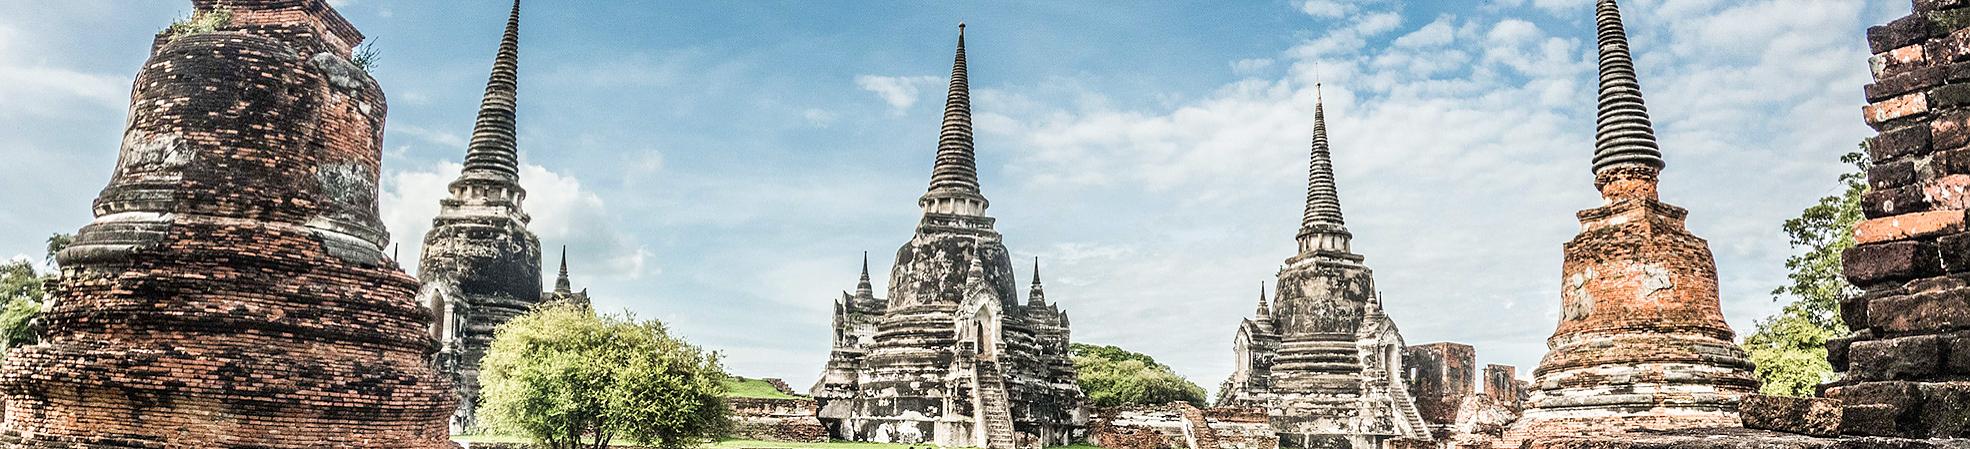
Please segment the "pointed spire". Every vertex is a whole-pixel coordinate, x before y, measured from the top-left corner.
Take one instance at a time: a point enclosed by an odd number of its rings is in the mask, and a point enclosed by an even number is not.
[[[955,55],[929,192],[919,202],[928,211],[973,216],[982,215],[987,203],[981,192],[976,163],[964,37],[965,23],[960,23]]]
[[[482,101],[464,163],[464,171],[468,174],[482,173],[505,179],[518,179],[518,164],[515,111],[516,107],[520,1],[514,0],[506,27]]]
[[[868,298],[873,297],[873,290],[868,260],[868,253],[865,251],[863,255],[862,265],[857,290],[857,297],[862,298]]]
[[[1270,319],[1272,315],[1268,304],[1264,281],[1262,281],[1259,293],[1255,317],[1262,320]]]
[[[1618,6],[1615,0],[1599,0],[1597,10],[1597,33],[1599,53],[1599,96],[1595,153],[1592,170],[1597,174],[1611,167],[1630,165],[1661,169],[1664,163],[1643,98]]]
[[[1029,290],[1029,305],[1034,306],[1044,306],[1046,302],[1039,269],[1039,257],[1034,257],[1033,272],[1033,280]]]
[[[554,292],[563,295],[572,294],[572,289],[570,275],[568,266],[567,249],[564,244],[561,249],[561,254],[558,277],[555,282]]]
[[[975,283],[982,284],[985,280],[985,274],[982,263],[982,255],[974,250],[972,255],[969,259],[969,265],[966,279],[968,285]]]
[[[1320,84],[1316,84],[1316,101],[1311,152],[1309,161],[1307,194],[1302,224],[1298,236],[1302,252],[1321,250],[1345,252],[1349,250],[1347,242],[1351,234],[1346,230],[1340,206],[1324,114],[1324,101]]]

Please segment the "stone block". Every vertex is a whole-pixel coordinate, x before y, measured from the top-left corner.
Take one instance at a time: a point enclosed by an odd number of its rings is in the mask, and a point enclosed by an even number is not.
[[[1932,129],[1925,124],[1918,124],[1886,130],[1868,140],[1867,149],[1872,159],[1878,164],[1901,157],[1928,153],[1931,148]]]
[[[1912,11],[1918,13],[1930,12],[1940,10],[1958,8],[1966,5],[1966,0],[1912,0]]]
[[[1915,430],[1924,438],[1959,438],[1970,437],[1970,382],[1937,382],[1917,384],[1922,400],[1913,411],[1917,425]]]
[[[1947,272],[1956,273],[1970,272],[1970,233],[1958,233],[1943,236],[1937,239],[1937,244],[1943,260],[1944,267]]]
[[[1952,112],[1940,114],[1930,122],[1932,147],[1938,149],[1952,149],[1970,145],[1970,112]],[[1883,110],[1884,117],[1895,113],[1886,109],[1896,107],[1913,108],[1914,106],[1898,106],[1890,105],[1885,102],[1879,104]],[[1927,105],[1925,100],[1921,107],[1926,112]],[[1893,102],[1903,97],[1898,97],[1887,101]],[[1892,120],[1900,117],[1888,118]]]
[[[1866,285],[1881,281],[1930,276],[1941,272],[1941,266],[1935,246],[1927,242],[1911,241],[1901,241],[1856,246],[1843,252],[1843,271],[1848,280],[1858,285]],[[1876,314],[1871,308],[1870,315]]]
[[[1903,214],[1863,221],[1857,225],[1854,231],[1854,237],[1857,244],[1866,244],[1923,238],[1946,234],[1954,234],[1962,232],[1965,228],[1965,213],[1961,210],[1946,210]]]
[[[1864,118],[1868,124],[1879,129],[1885,124],[1900,119],[1930,112],[1927,96],[1920,93],[1911,93],[1868,104],[1863,107]],[[1962,127],[1958,125],[1953,129]]]
[[[1847,435],[1859,435],[1892,437],[1905,436],[1897,423],[1899,414],[1899,410],[1889,405],[1883,404],[1867,404],[1863,405],[1847,405],[1843,407],[1840,433]]]
[[[1885,189],[1906,186],[1914,183],[1917,179],[1914,160],[1905,159],[1879,163],[1869,169],[1867,174],[1868,186],[1873,189]]]
[[[1827,340],[1826,348],[1828,352],[1828,360],[1834,371],[1839,372],[1845,372],[1850,369],[1849,358],[1849,354],[1851,345],[1855,340],[1851,337],[1841,337]]]
[[[1834,399],[1788,397],[1753,394],[1743,397],[1739,409],[1745,427],[1824,437],[1838,436],[1842,413],[1842,402]]]
[[[1899,334],[1942,331],[1955,329],[1970,328],[1970,290],[1953,290],[1882,298],[1869,301],[1869,327],[1890,334]]]
[[[1926,65],[1928,61],[1927,55],[1928,51],[1924,45],[1909,45],[1885,52],[1872,55],[1869,60],[1872,73],[1875,78],[1888,78]]]
[[[1852,342],[1849,353],[1850,365],[1847,371],[1848,379],[1861,381],[1876,380],[1917,380],[1933,375],[1941,371],[1944,355],[1940,337],[1934,336],[1905,337]]]
[[[1871,190],[1863,195],[1862,212],[1868,218],[1878,218],[1895,215],[1928,210],[1929,206],[1921,185],[1913,185],[1889,189]]]
[[[1864,86],[1864,95],[1869,102],[1882,102],[1896,97],[1928,90],[1928,106],[1933,109],[1942,109],[1964,104],[1970,100],[1970,93],[1961,87],[1943,85],[1949,74],[1949,68],[1941,66],[1931,66],[1914,68],[1886,77],[1878,79],[1873,83]]]
[[[1917,43],[1928,35],[1928,19],[1921,14],[1912,14],[1883,25],[1871,27],[1865,30],[1871,53],[1881,53],[1897,48]]]
[[[1943,373],[1950,375],[1970,375],[1970,333],[1959,333],[1942,336],[1942,344],[1945,355]]]
[[[1961,174],[1970,174],[1970,148],[1961,148],[1944,151],[1935,152],[1929,162],[1930,169],[1926,176]],[[1912,166],[1910,174],[1918,178],[1924,177],[1923,171]]]

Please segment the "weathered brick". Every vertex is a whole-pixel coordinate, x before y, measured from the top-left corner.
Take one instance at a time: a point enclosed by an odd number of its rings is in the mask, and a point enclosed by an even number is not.
[[[1967,94],[1942,85],[1949,73],[1948,67],[1932,66],[1911,69],[1891,77],[1881,79],[1864,87],[1864,93],[1870,102],[1881,102],[1900,96],[1928,90],[1927,106],[1932,109],[1943,109],[1963,104]]]
[[[1962,232],[1965,228],[1965,213],[1961,210],[1944,210],[1903,214],[1868,220],[1859,223],[1854,230],[1856,244],[1865,244],[1928,237],[1938,235]]]
[[[1840,428],[1843,435],[1854,435],[1892,437],[1905,437],[1909,435],[1899,423],[1902,409],[1886,404],[1869,404],[1853,405],[1843,406]]]
[[[1855,246],[1845,251],[1843,255],[1843,270],[1846,277],[1858,285],[1865,285],[1884,280],[1906,279],[1937,274],[1941,272],[1941,266],[1935,246],[1926,242],[1905,241]]]
[[[1871,189],[1884,189],[1900,187],[1912,184],[1916,181],[1915,163],[1910,159],[1876,164],[1868,170],[1868,184]]]
[[[1871,27],[1866,30],[1867,39],[1869,43],[1871,53],[1881,53],[1897,48],[1917,43],[1928,36],[1928,19],[1920,14],[1913,14],[1883,25]]]
[[[1970,334],[1961,333],[1942,336],[1942,344],[1945,354],[1944,373],[1951,375],[1970,375]]]
[[[1970,437],[1970,382],[1954,382],[1928,382],[1917,385],[1923,401],[1914,408],[1921,438],[1959,438]]]
[[[1770,430],[1824,437],[1838,436],[1843,404],[1839,400],[1819,398],[1802,398],[1754,394],[1745,396],[1740,404],[1739,408],[1745,428]]]
[[[1951,9],[1965,6],[1965,0],[1912,0],[1912,11],[1916,13],[1921,13],[1940,10]]]
[[[1853,342],[1849,350],[1849,360],[1848,379],[1864,381],[1885,380],[1913,380],[1936,374],[1941,371],[1944,356],[1940,339],[1934,335],[1905,337]]]
[[[1850,351],[1851,345],[1855,341],[1850,337],[1837,338],[1829,339],[1826,346],[1828,353],[1828,359],[1829,363],[1836,372],[1844,372],[1849,370],[1850,364]]]
[[[1925,45],[1911,45],[1873,55],[1869,59],[1870,65],[1873,75],[1877,78],[1885,78],[1900,74],[1916,68],[1927,66],[1929,60],[1927,56],[1928,52]]]
[[[1929,209],[1923,190],[1923,185],[1911,185],[1890,189],[1872,190],[1863,194],[1861,207],[1863,214],[1870,219],[1924,211]]]
[[[1926,113],[1930,111],[1926,95],[1919,93],[1911,93],[1869,104],[1863,107],[1863,112],[1868,124],[1877,128],[1882,128],[1884,124],[1900,119]],[[1938,128],[1935,133],[1940,137],[1944,129]],[[1957,127],[1952,127],[1947,129],[1954,132]],[[1955,142],[1961,144],[1962,139]]]
[[[1876,163],[1880,163],[1909,155],[1929,154],[1932,133],[1930,126],[1923,124],[1918,124],[1886,130],[1868,140],[1867,148],[1871,157]]]
[[[1946,271],[1954,273],[1970,272],[1970,233],[1961,233],[1944,236],[1937,239],[1940,254]]]
[[[1869,328],[1892,334],[1904,334],[1920,332],[1934,332],[1970,328],[1970,289],[1940,292],[1923,293],[1875,299],[1869,302]]]
[[[1945,113],[1930,122],[1932,147],[1938,149],[1952,149],[1970,145],[1970,112],[1960,112]]]

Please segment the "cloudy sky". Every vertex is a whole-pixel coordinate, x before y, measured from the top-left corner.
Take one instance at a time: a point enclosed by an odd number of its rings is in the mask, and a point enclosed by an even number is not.
[[[1077,341],[1119,345],[1151,354],[1212,389],[1230,372],[1233,328],[1294,247],[1316,82],[1323,82],[1344,210],[1393,316],[1411,344],[1453,340],[1477,346],[1481,363],[1515,364],[1528,377],[1557,319],[1561,244],[1578,231],[1573,212],[1598,204],[1589,173],[1593,104],[1592,14],[1590,0],[1142,2],[601,2],[558,0],[529,3],[523,16],[520,127],[528,210],[545,247],[569,246],[577,285],[589,287],[600,307],[661,319],[696,343],[723,352],[732,372],[810,383],[827,354],[830,301],[853,284],[863,250],[881,271],[912,232],[932,158],[956,22],[966,20],[983,187],[1015,258],[1041,257],[1050,298],[1070,310]],[[1717,254],[1727,319],[1740,333],[1777,308],[1768,291],[1781,283],[1788,247],[1778,223],[1834,189],[1840,156],[1869,134],[1858,115],[1867,69],[1863,29],[1908,13],[1907,2],[1895,0],[1634,0],[1624,3],[1643,82],[1669,164],[1661,189],[1664,200],[1690,209],[1690,226]],[[0,256],[36,256],[46,235],[80,228],[115,159],[131,81],[155,32],[191,9],[183,1],[0,1]],[[383,214],[409,265],[459,161],[506,11],[504,3],[340,0],[340,10],[370,37],[382,59],[375,73],[389,95]]]

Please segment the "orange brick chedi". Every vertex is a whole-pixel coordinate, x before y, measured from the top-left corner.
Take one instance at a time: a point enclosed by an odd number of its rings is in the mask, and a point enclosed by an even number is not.
[[[378,179],[385,101],[379,85],[349,58],[363,36],[322,0],[194,0],[195,15],[227,13],[231,18],[210,32],[160,33],[134,84],[128,124],[112,179],[94,203],[95,218],[58,257],[62,270],[42,315],[41,342],[11,350],[0,373],[0,387],[9,398],[0,432],[0,447],[125,448],[450,448],[445,421],[455,405],[451,386],[428,362],[435,345],[426,327],[430,317],[411,299],[419,284],[381,250],[389,239],[378,217]]]
[[[1494,447],[1515,448],[1527,438],[1739,425],[1737,401],[1758,387],[1745,352],[1733,343],[1733,333],[1721,314],[1715,265],[1706,243],[1683,227],[1686,210],[1657,200],[1657,176],[1664,164],[1641,93],[1618,9],[1613,0],[1600,0],[1597,10],[1600,71],[1600,98],[1593,173],[1604,204],[1578,213],[1583,231],[1564,246],[1561,322],[1548,341],[1549,350],[1536,370],[1526,410]]]

